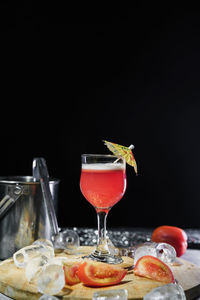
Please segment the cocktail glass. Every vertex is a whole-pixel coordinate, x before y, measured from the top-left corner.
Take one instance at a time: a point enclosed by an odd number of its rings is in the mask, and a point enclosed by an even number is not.
[[[106,232],[106,221],[108,213],[113,206],[119,201],[120,201],[124,194],[126,189],[126,164],[124,158],[119,158],[113,155],[104,155],[86,154],[82,154],[82,167],[81,172],[80,185],[81,191],[85,198],[92,204],[95,209],[97,214],[98,232],[98,236],[96,249],[87,257],[93,260],[104,262],[112,264],[118,264],[123,261],[121,257],[114,255],[110,253],[107,241]]]

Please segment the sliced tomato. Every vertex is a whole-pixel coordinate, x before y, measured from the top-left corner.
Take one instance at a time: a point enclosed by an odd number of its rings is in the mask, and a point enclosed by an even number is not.
[[[170,268],[163,262],[159,259],[155,257],[148,255],[141,257],[137,262],[134,269],[134,274],[154,280],[166,283],[174,283],[175,281],[173,274]]]
[[[128,271],[119,267],[104,263],[91,261],[92,262],[85,262],[81,264],[79,266],[77,274],[79,278],[85,285],[90,286],[96,286],[96,287],[113,285],[119,283],[125,276],[127,272]]]
[[[78,269],[80,264],[75,264],[71,266],[64,265],[63,267],[65,276],[65,283],[68,285],[72,285],[76,284],[80,282],[80,280],[77,274]]]
[[[187,248],[187,235],[184,230],[178,227],[172,226],[159,226],[153,231],[152,236],[152,241],[159,243],[159,242],[163,242],[167,243],[171,245],[175,248],[177,256],[179,257],[184,254]]]

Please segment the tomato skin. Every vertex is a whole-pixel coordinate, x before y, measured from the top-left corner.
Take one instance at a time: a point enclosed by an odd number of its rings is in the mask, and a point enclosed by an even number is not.
[[[105,286],[113,285],[119,283],[125,276],[127,272],[127,270],[111,265],[104,263],[90,261],[92,262],[85,262],[81,264],[79,266],[77,274],[81,282],[88,286],[98,287]]]
[[[177,257],[179,257],[184,254],[187,249],[187,236],[184,230],[178,227],[172,226],[158,226],[153,232],[152,237],[152,241],[156,242],[158,243],[163,242],[167,243],[171,245],[175,248],[177,255]]]
[[[63,267],[65,276],[65,283],[68,285],[73,285],[79,283],[80,281],[79,277],[77,276],[77,272],[80,264],[74,264],[76,265],[68,266],[64,265]]]
[[[148,278],[154,280],[166,283],[175,283],[175,280],[173,274],[171,270],[164,262],[157,258],[149,255],[148,255],[141,257],[136,263],[134,270],[134,274],[140,276]]]

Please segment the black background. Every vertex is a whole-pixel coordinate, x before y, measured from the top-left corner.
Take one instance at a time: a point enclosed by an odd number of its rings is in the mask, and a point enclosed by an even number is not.
[[[138,177],[131,167],[127,166],[127,191],[122,200],[111,210],[108,220],[108,226],[154,227],[165,224],[183,227],[200,227],[200,103],[200,10],[194,10],[162,7],[116,6],[110,8],[101,2],[90,5],[75,3],[70,5],[63,2],[56,2],[43,5],[25,1],[14,5],[9,3],[1,4],[1,44],[0,143],[0,175],[32,175],[32,158],[40,156],[46,159],[50,175],[60,179],[59,206],[58,220],[60,226],[96,226],[96,216],[94,210],[81,194],[79,187],[81,153],[110,153],[101,140],[104,139],[128,146],[135,144],[134,154],[138,165]]]

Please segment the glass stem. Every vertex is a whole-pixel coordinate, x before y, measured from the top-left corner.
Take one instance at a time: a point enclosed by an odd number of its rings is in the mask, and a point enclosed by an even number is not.
[[[100,254],[109,254],[109,251],[107,243],[106,232],[106,221],[108,213],[109,212],[101,211],[97,211],[97,215],[98,229],[98,236],[97,247],[95,252],[98,252]]]

